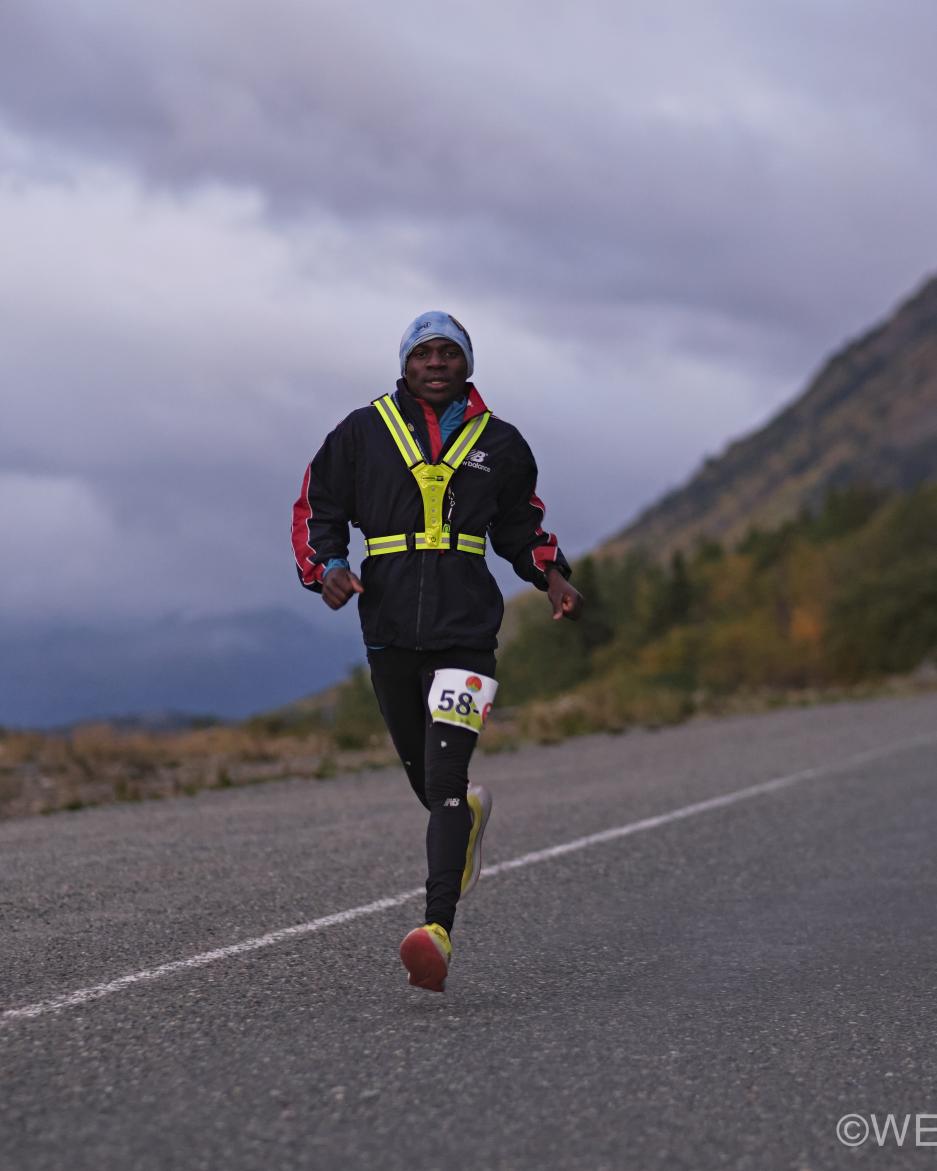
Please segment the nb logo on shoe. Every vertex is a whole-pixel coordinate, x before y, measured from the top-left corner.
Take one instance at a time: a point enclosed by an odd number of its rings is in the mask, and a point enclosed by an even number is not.
[[[457,797],[445,799],[444,804],[445,807],[457,807],[461,804],[461,799]]]

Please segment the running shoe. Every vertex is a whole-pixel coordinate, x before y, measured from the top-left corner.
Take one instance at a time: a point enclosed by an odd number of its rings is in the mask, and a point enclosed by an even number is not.
[[[432,923],[411,931],[400,944],[400,957],[409,975],[408,983],[412,986],[443,993],[452,952],[451,943],[447,932],[440,924]]]
[[[481,849],[482,839],[492,808],[492,798],[488,790],[483,785],[470,783],[468,787],[467,799],[472,818],[472,822],[466,854],[466,861],[461,882],[461,899],[467,896],[477,883],[481,870]]]

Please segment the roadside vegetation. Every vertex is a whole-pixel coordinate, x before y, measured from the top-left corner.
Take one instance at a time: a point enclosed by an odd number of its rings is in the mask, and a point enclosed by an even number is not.
[[[0,729],[0,818],[78,809],[86,806],[177,796],[192,796],[204,789],[221,789],[290,777],[315,781],[329,778],[341,771],[382,766],[393,759],[364,671],[360,669],[334,692],[331,703],[324,708],[299,704],[233,725],[217,723],[177,732],[130,730],[106,723],[85,724],[60,733]]]
[[[488,752],[511,750],[526,741],[553,742],[584,733],[666,725],[692,716],[935,686],[937,650],[937,485],[890,498],[860,487],[831,494],[822,507],[768,531],[752,530],[731,549],[708,540],[663,566],[641,550],[599,563],[587,556],[575,566],[575,581],[589,602],[581,622],[547,625],[541,597],[523,600],[514,636],[499,658],[499,702],[479,747]],[[360,668],[332,692],[235,725],[211,725],[174,733],[131,731],[105,724],[85,725],[60,734],[0,730],[0,817],[178,795],[290,777],[319,781],[351,768],[378,767],[394,759],[365,671]]]
[[[587,557],[576,566],[574,578],[589,602],[583,621],[546,632],[534,607],[524,607],[516,635],[499,660],[500,704],[517,705],[520,734],[540,738],[673,722],[698,712],[711,712],[879,689],[887,679],[917,671],[926,683],[929,657],[937,655],[937,485],[889,498],[863,487],[834,492],[816,513],[806,512],[770,531],[752,530],[732,549],[707,540],[663,566],[641,550],[600,564]]]

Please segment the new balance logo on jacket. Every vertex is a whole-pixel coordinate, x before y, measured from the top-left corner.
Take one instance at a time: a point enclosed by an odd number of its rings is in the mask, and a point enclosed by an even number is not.
[[[470,452],[467,458],[461,466],[468,467],[488,473],[491,473],[491,468],[485,465],[483,461],[487,458],[488,453],[479,449]]]

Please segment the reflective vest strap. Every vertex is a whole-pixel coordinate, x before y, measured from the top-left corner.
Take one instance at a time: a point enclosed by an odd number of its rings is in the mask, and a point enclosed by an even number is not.
[[[484,536],[480,537],[460,532],[457,536],[457,542],[456,547],[457,551],[462,552],[476,553],[484,555],[486,548],[486,539]]]
[[[409,428],[392,397],[388,394],[372,401],[383,419],[408,467],[412,468],[424,460],[423,455]],[[486,411],[471,420],[464,426],[452,447],[442,461],[453,469],[458,468],[472,449],[478,442],[491,416],[491,411]]]
[[[409,538],[413,539],[412,548],[417,551],[449,551],[451,547],[451,534],[445,531],[440,534],[438,540],[434,540],[434,534],[424,532],[411,534],[399,534],[365,539],[367,556],[377,556],[383,554],[405,552],[411,547],[408,542]],[[455,547],[458,552],[478,554],[484,556],[486,551],[486,538],[458,532]]]
[[[365,542],[368,554],[372,556],[382,553],[401,552],[407,552],[407,534],[396,534],[386,536],[367,538]]]
[[[444,458],[444,462],[454,469],[460,466],[469,453],[477,444],[491,416],[490,412],[486,411],[468,422],[460,434],[453,446]]]
[[[390,395],[385,395],[373,401],[373,404],[379,412],[406,464],[410,468],[423,461],[423,455],[394,401]]]
[[[442,509],[445,492],[451,477],[477,443],[491,416],[487,411],[466,423],[460,431],[448,455],[438,464],[426,464],[421,450],[392,397],[386,394],[373,402],[417,484],[423,506],[425,532],[397,534],[366,538],[366,548],[369,556],[407,551],[413,549],[420,551],[446,551],[452,547],[450,532],[443,529]],[[485,555],[487,538],[458,532],[454,548],[459,552]]]

